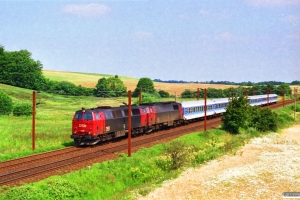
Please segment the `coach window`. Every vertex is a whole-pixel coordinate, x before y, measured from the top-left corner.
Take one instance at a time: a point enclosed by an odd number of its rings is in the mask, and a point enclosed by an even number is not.
[[[100,120],[100,118],[99,113],[96,113],[96,119],[99,120]]]

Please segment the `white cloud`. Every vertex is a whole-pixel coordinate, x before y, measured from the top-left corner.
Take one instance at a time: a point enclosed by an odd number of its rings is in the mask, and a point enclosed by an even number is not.
[[[278,6],[295,5],[300,5],[300,0],[246,0],[247,3],[254,6],[261,6],[265,7],[274,6]]]
[[[104,15],[110,12],[111,10],[112,9],[102,4],[94,4],[92,3],[90,4],[81,5],[77,4],[70,4],[65,6],[63,10],[65,12],[81,16],[95,16]]]

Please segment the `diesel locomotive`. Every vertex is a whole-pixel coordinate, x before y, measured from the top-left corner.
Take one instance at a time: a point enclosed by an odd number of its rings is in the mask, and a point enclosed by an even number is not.
[[[83,108],[75,112],[72,122],[72,133],[71,138],[73,139],[76,146],[87,145],[93,145],[98,143],[127,135],[128,129],[128,106],[112,107],[108,106],[96,107],[98,108],[87,109]],[[197,100],[199,101],[175,102],[165,102],[149,103],[137,105],[132,105],[131,114],[131,120],[132,136],[147,133],[161,129],[165,127],[173,127],[199,119],[204,118],[204,100]],[[226,111],[226,108],[230,100],[227,98],[222,98],[218,99],[209,99],[206,103],[206,117],[222,115]],[[268,95],[262,95],[248,96],[249,104],[253,106],[263,106],[269,104],[277,103],[277,94],[270,94]]]

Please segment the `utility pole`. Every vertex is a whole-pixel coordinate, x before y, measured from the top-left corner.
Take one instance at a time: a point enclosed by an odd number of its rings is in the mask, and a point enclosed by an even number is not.
[[[285,93],[284,88],[285,87],[282,87],[282,104],[284,108]]]
[[[140,89],[139,92],[139,105],[142,104],[142,89]]]
[[[32,149],[34,152],[35,148],[35,137],[36,121],[35,123],[36,117],[36,91],[33,91],[32,100]]]
[[[131,157],[131,115],[132,111],[131,104],[131,90],[129,90],[128,93],[128,157]]]
[[[271,89],[267,88],[267,105],[269,105],[269,96],[270,90]]]
[[[294,86],[294,118],[296,121],[296,89]]]

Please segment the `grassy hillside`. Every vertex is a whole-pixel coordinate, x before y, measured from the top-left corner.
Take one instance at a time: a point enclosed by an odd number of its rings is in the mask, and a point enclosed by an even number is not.
[[[45,77],[51,79],[49,80],[64,81],[68,81],[73,83],[77,85],[81,85],[87,87],[94,88],[100,78],[114,76],[114,75],[97,74],[89,73],[67,72],[55,71],[43,70],[43,73]],[[185,83],[187,84],[179,83],[166,83],[154,82],[155,89],[158,90],[164,90],[172,94],[180,95],[185,89],[189,89],[196,92],[197,88],[207,88],[209,87],[219,89],[224,89],[232,87],[236,87],[238,86],[227,85],[207,84]],[[132,90],[133,91],[135,89],[139,79],[135,78],[132,78],[124,76],[119,76],[119,77],[124,83],[128,90]]]

